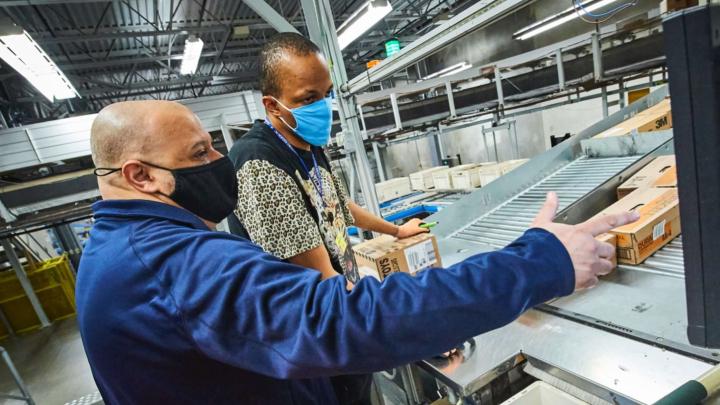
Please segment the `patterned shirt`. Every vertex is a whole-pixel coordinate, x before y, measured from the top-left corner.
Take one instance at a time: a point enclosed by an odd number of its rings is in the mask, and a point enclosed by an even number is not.
[[[348,206],[349,200],[343,184],[333,172],[326,156],[321,148],[312,147],[311,151],[293,148],[297,155],[290,150],[264,122],[256,121],[251,131],[234,144],[229,155],[237,170],[238,190],[238,202],[235,212],[235,218],[229,218],[232,233],[248,238],[268,252],[282,259],[287,259],[325,244],[334,269],[354,282],[358,280],[357,271],[347,233],[347,226],[354,222]],[[313,165],[313,153],[318,164],[322,185],[322,197],[313,183],[318,181]],[[304,166],[298,160],[303,158]]]

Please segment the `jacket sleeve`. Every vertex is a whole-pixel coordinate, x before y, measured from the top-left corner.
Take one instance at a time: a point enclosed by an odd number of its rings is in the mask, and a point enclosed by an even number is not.
[[[544,230],[532,229],[507,247],[498,251],[474,256],[445,269],[429,269],[414,276],[395,274],[380,282],[370,277],[364,278],[348,293],[342,276],[321,281],[319,273],[282,262],[246,242],[221,233],[205,233],[183,248],[176,265],[163,270],[172,279],[171,292],[183,320],[182,327],[204,354],[219,361],[275,378],[301,378],[376,371],[423,359],[444,351],[467,339],[507,324],[531,307],[553,298],[571,293],[574,288],[574,272],[570,256],[557,238]]]

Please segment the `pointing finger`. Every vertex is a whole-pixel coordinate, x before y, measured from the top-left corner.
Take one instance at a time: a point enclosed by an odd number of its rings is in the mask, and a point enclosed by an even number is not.
[[[582,230],[586,231],[595,236],[608,232],[613,229],[637,221],[640,217],[637,212],[626,212],[622,213],[597,217],[589,220],[579,225],[578,225]]]
[[[556,192],[548,192],[547,195],[546,200],[543,206],[538,213],[532,225],[534,227],[541,226],[553,222],[555,216],[557,212],[558,206],[558,198]]]

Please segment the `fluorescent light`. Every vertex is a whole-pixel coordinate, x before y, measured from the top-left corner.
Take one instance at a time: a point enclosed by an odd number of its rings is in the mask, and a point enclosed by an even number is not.
[[[57,99],[67,99],[77,97],[78,93],[64,74],[27,32],[23,30],[21,34],[5,35],[0,36],[0,57],[9,65],[28,80],[37,90],[51,102]]]
[[[190,75],[196,72],[203,47],[203,41],[199,38],[192,36],[185,41],[185,46],[180,71],[182,75]]]
[[[366,3],[351,15],[338,29],[338,42],[341,50],[345,48],[381,20],[392,11],[392,5],[386,0],[371,0]]]
[[[598,9],[604,7],[617,1],[618,0],[602,0],[595,2],[591,0],[581,3],[584,8],[576,10],[574,6],[562,12],[549,17],[543,20],[522,29],[513,34],[517,39],[524,40],[530,38],[559,26],[578,17],[578,13],[587,15],[587,13]],[[562,15],[562,17],[557,18]]]
[[[437,77],[443,77],[451,75],[468,69],[472,67],[472,64],[468,64],[467,62],[463,62],[453,65],[431,74],[425,77],[423,80],[431,79]]]

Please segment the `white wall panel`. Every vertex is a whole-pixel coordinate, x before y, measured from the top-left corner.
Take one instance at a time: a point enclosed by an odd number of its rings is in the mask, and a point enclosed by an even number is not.
[[[0,172],[47,163],[90,155],[90,129],[96,114],[92,114],[24,126],[0,131]],[[245,124],[264,116],[264,111],[256,104],[257,96],[251,91],[179,101],[196,113],[207,131],[218,131],[222,124]]]

